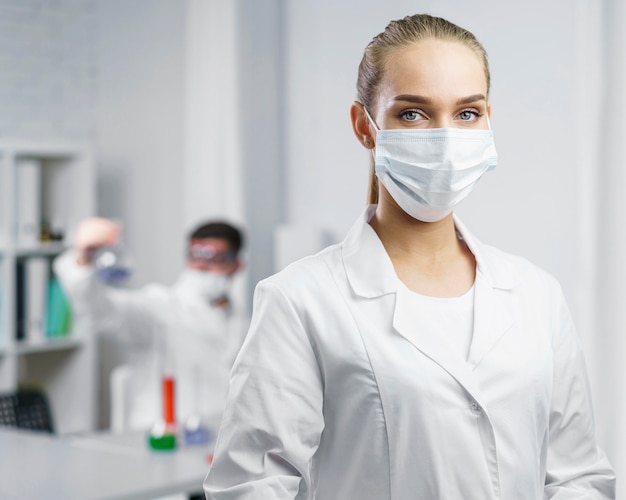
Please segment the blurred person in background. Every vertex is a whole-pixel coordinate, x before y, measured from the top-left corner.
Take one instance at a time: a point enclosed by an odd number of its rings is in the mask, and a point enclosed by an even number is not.
[[[214,424],[218,423],[227,394],[229,371],[247,330],[248,318],[234,307],[230,294],[233,277],[243,266],[240,254],[243,244],[243,233],[231,224],[219,221],[210,221],[199,226],[188,236],[186,264],[175,283],[170,286],[154,283],[135,289],[113,285],[102,279],[95,264],[102,249],[116,248],[120,244],[121,226],[110,219],[95,217],[81,221],[77,230],[74,246],[55,259],[53,269],[70,299],[74,316],[88,318],[97,330],[116,336],[130,352],[131,361],[122,367],[126,395],[122,409],[114,407],[116,403],[112,394],[112,430],[150,428],[162,416],[160,387],[163,374],[175,375],[176,413],[178,422],[201,419]],[[112,375],[111,385],[119,384]]]

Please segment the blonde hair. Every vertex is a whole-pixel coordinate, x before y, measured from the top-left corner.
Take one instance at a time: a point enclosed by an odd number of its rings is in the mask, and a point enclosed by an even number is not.
[[[373,106],[379,85],[384,75],[385,64],[392,53],[399,48],[431,38],[462,43],[474,52],[482,62],[484,70],[488,93],[490,88],[490,73],[486,51],[480,43],[472,33],[442,18],[432,16],[425,14],[415,14],[389,23],[383,32],[374,37],[365,49],[363,57],[359,65],[357,83],[357,98],[370,113],[374,114]],[[374,169],[374,162],[372,157],[369,176],[368,203],[378,203],[378,184]]]

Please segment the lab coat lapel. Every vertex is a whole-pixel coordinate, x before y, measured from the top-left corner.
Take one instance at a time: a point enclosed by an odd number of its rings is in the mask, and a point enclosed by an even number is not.
[[[516,284],[518,280],[490,247],[485,246],[472,236],[456,216],[455,227],[475,257],[477,262],[474,329],[469,358],[467,362],[449,341],[447,335],[421,331],[415,325],[416,314],[428,314],[427,310],[416,311],[403,288],[398,286],[398,279],[386,251],[372,228],[367,223],[375,210],[375,206],[369,206],[354,225],[342,245],[343,258],[347,276],[355,293],[362,297],[373,298],[396,293],[396,303],[393,315],[393,326],[395,331],[448,372],[479,401],[479,393],[472,379],[472,371],[513,324],[514,312],[508,293]]]
[[[474,327],[469,356],[467,362],[471,369],[475,369],[484,358],[495,346],[505,333],[511,328],[515,321],[515,308],[513,303],[511,290],[519,284],[519,277],[513,273],[508,264],[506,259],[502,259],[498,250],[481,243],[469,232],[459,218],[454,216],[455,226],[459,235],[463,239],[474,256],[476,261],[475,295],[474,314]]]
[[[476,400],[480,401],[480,393],[471,373],[476,367],[493,348],[514,323],[513,310],[508,302],[509,296],[506,290],[494,289],[482,275],[478,272],[475,285],[474,330],[468,360],[464,359],[449,339],[447,332],[421,329],[416,325],[421,322],[415,320],[422,315],[427,316],[429,312],[426,304],[410,300],[409,296],[410,292],[402,287],[398,288],[393,320],[394,330],[405,338],[415,347],[452,375]]]
[[[473,381],[472,372],[495,346],[502,337],[514,324],[515,312],[514,306],[511,302],[511,289],[517,285],[518,280],[507,267],[501,264],[497,254],[492,249],[481,244],[465,227],[459,219],[455,216],[455,226],[460,236],[466,243],[476,259],[477,265],[475,284],[474,324],[473,335],[467,362],[448,339],[446,332],[419,331],[415,324],[415,319],[419,314],[428,315],[429,310],[416,310],[414,301],[409,301],[408,292],[401,287],[398,288],[393,321],[394,329],[418,349],[437,363],[467,389],[479,401],[479,392]],[[428,307],[419,305],[418,309]]]
[[[514,322],[514,310],[510,300],[510,291],[496,288],[490,284],[480,271],[476,275],[475,288],[474,323],[474,328],[468,361],[469,366],[474,369],[495,346],[504,334],[510,329]]]

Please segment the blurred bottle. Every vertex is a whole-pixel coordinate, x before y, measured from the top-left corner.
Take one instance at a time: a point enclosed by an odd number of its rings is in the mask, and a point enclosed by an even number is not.
[[[213,440],[214,436],[212,432],[207,425],[204,424],[199,415],[192,415],[186,419],[184,427],[184,440],[186,445],[204,445]]]
[[[202,394],[200,387],[204,381],[198,365],[194,363],[192,366],[192,376],[190,381],[193,385],[193,406],[191,415],[185,420],[183,428],[183,433],[185,444],[190,445],[204,445],[212,441],[214,437],[212,432],[200,416],[199,403]]]
[[[115,246],[104,246],[97,249],[94,256],[94,264],[97,276],[105,283],[109,285],[118,285],[122,284],[128,280],[132,274],[133,270],[133,260],[126,249],[120,244]]]

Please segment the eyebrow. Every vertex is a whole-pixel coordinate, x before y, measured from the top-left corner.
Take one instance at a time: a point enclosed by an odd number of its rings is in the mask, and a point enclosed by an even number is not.
[[[417,104],[430,104],[432,101],[428,98],[423,96],[417,95],[398,95],[393,98],[394,101],[402,101],[409,102]],[[457,100],[456,104],[468,104],[483,100],[487,100],[483,94],[475,94],[470,96],[464,97]]]

